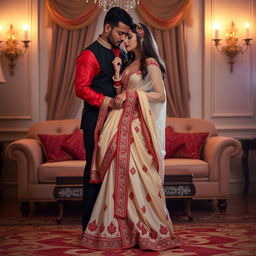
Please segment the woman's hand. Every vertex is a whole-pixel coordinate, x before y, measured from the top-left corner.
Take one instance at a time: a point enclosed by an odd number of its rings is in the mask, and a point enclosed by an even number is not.
[[[116,106],[118,109],[122,108],[124,103],[126,99],[126,91],[123,91],[123,92],[115,97],[115,102]]]
[[[113,61],[112,62],[115,72],[115,80],[119,80],[120,76],[120,71],[122,63],[122,59],[118,57],[115,57]]]

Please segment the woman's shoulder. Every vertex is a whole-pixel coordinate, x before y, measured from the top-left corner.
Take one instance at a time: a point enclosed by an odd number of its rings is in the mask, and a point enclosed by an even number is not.
[[[155,66],[160,67],[158,62],[155,58],[149,57],[151,58],[146,58],[146,61],[147,65],[157,65]]]

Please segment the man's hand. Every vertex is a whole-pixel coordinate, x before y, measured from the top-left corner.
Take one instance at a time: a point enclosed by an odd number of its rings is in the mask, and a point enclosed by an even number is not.
[[[116,108],[115,98],[112,98],[109,103],[109,107],[112,109],[116,109],[117,107]]]
[[[114,98],[117,109],[118,109],[122,108],[126,99],[126,91],[123,91],[122,93],[118,95]]]

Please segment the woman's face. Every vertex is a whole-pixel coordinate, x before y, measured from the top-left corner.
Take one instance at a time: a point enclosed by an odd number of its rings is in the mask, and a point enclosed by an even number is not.
[[[124,39],[124,44],[126,48],[127,52],[129,52],[134,51],[137,47],[138,46],[136,34],[131,31],[130,32],[129,31],[125,40]]]

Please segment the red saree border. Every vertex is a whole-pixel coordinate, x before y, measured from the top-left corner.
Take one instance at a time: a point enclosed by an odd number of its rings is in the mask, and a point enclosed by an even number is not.
[[[116,165],[115,182],[114,215],[117,219],[119,217],[123,218],[126,217],[127,212],[128,196],[128,174],[130,162],[130,155],[131,135],[130,137],[131,131],[131,126],[133,119],[133,113],[137,97],[137,91],[127,91],[126,96],[127,94],[123,113],[118,126],[117,150]]]
[[[93,235],[87,234],[89,233],[84,233],[82,238],[81,245],[85,247],[90,249],[101,250],[112,250],[125,249],[132,248],[138,243],[141,250],[162,251],[179,247],[183,244],[182,240],[178,237],[173,237],[169,236],[165,238],[161,239],[157,241],[153,241],[149,238],[139,238],[132,232],[128,231],[127,236],[113,238],[109,237],[105,237]],[[122,225],[118,227],[122,230]],[[125,243],[123,243],[123,238],[125,238]],[[127,221],[126,219],[123,221]]]
[[[95,159],[97,155],[98,144],[99,136],[100,129],[101,129],[107,116],[109,109],[109,103],[111,99],[110,97],[105,96],[102,104],[100,108],[96,126],[94,134],[94,149],[92,161],[92,167],[95,162]],[[102,179],[101,174],[98,170],[92,170],[91,168],[90,175],[90,183],[102,183]]]
[[[117,150],[117,132],[111,140],[110,145],[107,150],[104,156],[99,169],[100,175],[101,173],[102,181],[104,178],[106,173],[110,166],[113,159],[116,154]]]

